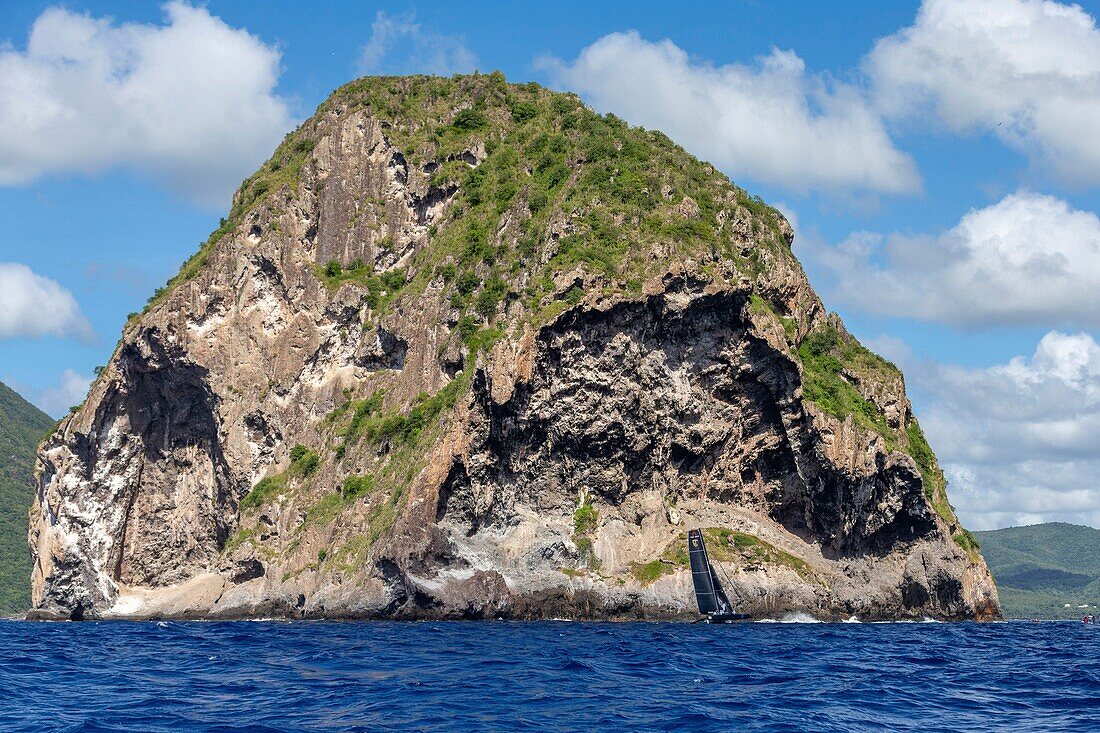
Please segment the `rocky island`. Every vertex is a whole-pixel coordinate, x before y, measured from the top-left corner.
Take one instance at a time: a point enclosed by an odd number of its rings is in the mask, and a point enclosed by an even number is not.
[[[493,75],[364,78],[339,89],[240,188],[222,225],[140,314],[133,314],[86,400],[39,448],[31,526],[33,617],[654,618],[695,616],[684,538],[687,527],[702,527],[738,609],[763,617],[799,610],[820,617],[979,619],[999,616],[998,596],[977,544],[953,514],[942,473],[909,405],[901,372],[857,343],[814,293],[790,248],[794,233],[782,215],[661,135],[588,110],[578,98]]]

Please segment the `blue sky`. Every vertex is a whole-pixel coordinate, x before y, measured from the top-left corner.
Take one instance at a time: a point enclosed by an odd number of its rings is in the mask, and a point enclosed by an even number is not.
[[[1100,32],[1095,28],[1100,2],[1071,6],[1033,0],[820,3],[729,0],[717,2],[504,3],[300,3],[210,2],[204,5],[103,2],[3,3],[0,19],[0,307],[0,377],[56,416],[80,399],[95,366],[106,362],[125,320],[204,240],[228,207],[228,194],[333,88],[364,73],[502,71],[513,81],[531,80],[576,91],[593,107],[663,131],[790,215],[798,234],[795,248],[820,294],[857,336],[905,368],[914,405],[949,475],[952,499],[969,525],[979,528],[1057,519],[1100,525],[1100,222]]]

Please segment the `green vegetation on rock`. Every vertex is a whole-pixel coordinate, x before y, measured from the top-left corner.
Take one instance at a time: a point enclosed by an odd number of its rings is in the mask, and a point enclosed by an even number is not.
[[[803,365],[803,390],[805,399],[814,402],[825,412],[841,419],[851,416],[857,424],[882,436],[891,450],[896,444],[896,439],[881,410],[873,403],[862,396],[857,388],[846,378],[846,374],[876,373],[887,378],[898,378],[897,368],[858,344],[854,339],[844,339],[835,328],[827,326],[809,334],[799,346],[798,353]]]
[[[239,506],[242,511],[259,507],[282,493],[286,487],[287,477],[286,472],[276,474],[265,477],[258,482],[252,490],[241,499]]]
[[[335,292],[346,283],[354,283],[367,289],[366,303],[377,316],[383,313],[389,304],[395,300],[407,284],[404,273],[398,270],[391,270],[376,274],[372,268],[357,260],[344,267],[337,261],[331,261],[323,267],[317,264],[313,266],[314,275],[321,280],[330,292]]]
[[[383,392],[376,392],[369,398],[348,403],[353,416],[349,423],[338,432],[344,441],[337,447],[337,457],[344,457],[349,446],[362,439],[373,444],[386,442],[412,445],[416,443],[425,427],[436,420],[440,415],[454,406],[468,385],[469,380],[460,378],[453,380],[433,395],[422,393],[417,396],[412,406],[406,411],[382,411]]]
[[[574,532],[578,535],[587,535],[594,532],[598,524],[598,520],[599,516],[597,510],[588,503],[584,503],[574,511]]]
[[[599,522],[599,512],[590,504],[590,499],[587,495],[583,495],[580,503],[573,515],[573,526],[574,530],[572,538],[577,549],[581,565],[594,571],[598,571],[600,567],[600,562],[594,551],[593,538]]]
[[[290,452],[291,464],[286,471],[263,478],[252,490],[241,499],[239,506],[242,511],[253,508],[257,508],[285,491],[289,482],[310,477],[318,468],[322,459],[316,452],[301,445],[295,445]]]
[[[251,542],[256,537],[256,531],[251,528],[240,528],[228,539],[222,549],[223,553],[230,556],[235,550],[247,542]]]
[[[376,541],[392,527],[407,495],[407,487],[425,465],[425,453],[422,446],[437,438],[446,413],[452,409],[469,388],[478,351],[491,345],[501,332],[490,329],[476,329],[463,340],[470,346],[465,369],[434,395],[420,393],[407,410],[385,409],[385,391],[377,390],[365,399],[350,399],[326,417],[336,443],[334,451],[337,460],[343,460],[360,441],[382,452],[368,474],[357,474],[346,477],[338,492],[321,497],[306,513],[306,524],[328,525],[346,509],[361,499],[369,499],[368,532],[349,541],[333,552],[333,559],[342,568],[358,567]]]
[[[28,514],[34,496],[33,481],[34,454],[38,443],[48,432],[55,421],[0,382],[0,615],[22,612],[29,608],[31,563],[27,546]]]
[[[1046,523],[974,533],[981,542],[985,559],[994,577],[1006,618],[1043,618],[1066,619],[1079,618],[1090,612],[1096,613],[1100,604],[1100,529],[1064,523]]]
[[[857,425],[882,437],[888,450],[903,450],[913,458],[921,475],[925,493],[935,511],[954,531],[954,542],[973,556],[977,555],[979,544],[969,532],[961,527],[947,498],[945,478],[915,417],[910,416],[903,430],[896,430],[888,424],[885,414],[875,403],[863,396],[856,385],[860,383],[895,384],[900,394],[902,382],[901,374],[895,365],[865,348],[853,338],[841,333],[831,325],[826,325],[807,335],[797,349],[803,366],[803,393],[805,399],[816,404],[825,412],[841,420],[851,417]]]
[[[360,497],[368,494],[374,489],[374,477],[367,475],[354,475],[346,478],[341,489],[341,495],[346,500],[352,501]]]
[[[710,559],[714,562],[737,564],[741,569],[751,570],[766,566],[781,566],[790,568],[806,581],[813,583],[821,582],[808,563],[754,535],[724,528],[710,527],[702,530]],[[645,564],[636,563],[631,566],[631,573],[643,586],[653,582],[665,574],[690,567],[687,545],[687,534],[683,533],[669,544],[658,559]]]
[[[342,512],[346,505],[346,501],[342,492],[324,495],[307,510],[304,524],[311,524],[328,525]]]
[[[674,566],[661,560],[655,560],[648,563],[635,563],[631,565],[631,573],[638,582],[645,586],[654,582],[667,573],[673,570]]]
[[[508,84],[501,73],[451,77],[363,77],[336,90],[314,115],[286,137],[270,160],[240,186],[228,217],[150,303],[155,303],[203,269],[218,241],[236,232],[251,210],[270,203],[276,193],[295,194],[317,143],[327,134],[331,110],[365,110],[387,125],[386,137],[415,167],[434,166],[429,185],[458,192],[444,219],[434,226],[428,243],[401,269],[376,274],[366,263],[317,262],[314,274],[331,290],[351,281],[368,289],[376,307],[386,308],[406,286],[416,293],[435,275],[443,275],[454,303],[489,322],[511,296],[540,300],[553,290],[553,274],[578,268],[610,278],[616,287],[629,291],[654,273],[655,260],[646,253],[650,245],[673,246],[679,256],[718,256],[749,274],[760,274],[759,252],[744,253],[720,233],[722,220],[736,215],[747,219],[758,239],[757,246],[790,255],[780,227],[781,214],[735,186],[711,165],[693,158],[663,134],[630,126],[613,115],[599,115],[584,106],[575,95],[556,93],[534,84]],[[552,222],[569,219],[569,232],[552,236]],[[476,167],[467,162],[472,149],[484,150],[485,158]],[[548,244],[554,247],[548,262],[541,256]],[[530,274],[521,290],[518,274]]]
[[[707,544],[708,553],[712,559],[723,562],[738,561],[747,564],[750,568],[754,565],[775,565],[784,566],[792,569],[805,580],[814,582],[816,577],[809,565],[804,561],[787,552],[782,550],[752,534],[720,528],[707,528],[702,531]],[[686,548],[686,534],[681,544]]]
[[[772,303],[758,294],[753,292],[750,297],[749,304],[750,312],[758,316],[764,316],[769,317],[779,322],[788,340],[793,341],[797,335],[797,321],[793,318],[781,315]]]

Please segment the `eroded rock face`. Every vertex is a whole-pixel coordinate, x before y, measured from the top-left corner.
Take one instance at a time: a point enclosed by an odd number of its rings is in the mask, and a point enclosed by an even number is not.
[[[533,204],[541,164],[516,156],[523,177],[508,200],[496,188],[492,223],[482,234],[493,255],[471,265],[468,219],[478,213],[477,176],[440,179],[445,170],[497,172],[519,120],[516,96],[541,109],[566,108],[545,90],[512,86],[508,103],[489,95],[482,129],[442,134],[465,102],[492,89],[491,77],[469,77],[452,104],[428,122],[403,122],[339,93],[287,143],[300,153],[301,176],[244,205],[258,178],[243,186],[228,231],[204,251],[205,263],[132,322],[85,404],[41,447],[30,537],[35,615],[42,617],[232,617],[273,615],[348,617],[673,617],[694,615],[692,585],[676,554],[688,526],[716,528],[726,545],[715,550],[737,605],[762,616],[800,610],[824,617],[991,617],[999,613],[993,581],[929,481],[939,469],[915,462],[909,438],[915,425],[899,372],[846,364],[838,377],[881,416],[879,431],[806,400],[805,339],[825,330],[854,345],[837,319],[825,313],[788,248],[792,233],[783,218],[751,206],[714,171],[712,203],[653,184],[656,210],[671,223],[709,221],[720,244],[695,250],[638,235],[638,272],[558,263],[600,205]],[[565,151],[557,198],[565,202],[592,162]],[[499,280],[504,291],[490,313],[481,296]],[[546,218],[540,239],[529,247],[523,239],[538,216]],[[430,127],[442,141],[396,145]],[[426,80],[379,81],[408,95]],[[629,234],[632,219],[613,211],[609,218]],[[627,142],[646,133],[613,128]],[[336,277],[322,272],[334,260],[344,266]],[[463,293],[465,271],[479,284]]]

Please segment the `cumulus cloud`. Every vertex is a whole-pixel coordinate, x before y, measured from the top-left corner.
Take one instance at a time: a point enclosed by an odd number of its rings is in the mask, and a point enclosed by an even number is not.
[[[122,24],[61,8],[48,8],[33,22],[25,50],[0,48],[0,185],[22,185],[49,174],[94,173],[119,166],[144,174],[204,205],[223,207],[238,183],[264,160],[292,124],[286,101],[273,92],[279,75],[279,51],[244,30],[232,28],[203,8],[172,1],[164,6],[167,21],[164,25]]]
[[[394,16],[378,10],[373,23],[371,37],[360,53],[359,64],[361,72],[369,74],[407,74],[416,73],[448,76],[458,73],[468,73],[477,70],[477,59],[474,53],[467,48],[461,36],[447,35],[423,29],[415,20],[415,13],[409,12]]]
[[[91,377],[84,376],[71,369],[65,369],[60,376],[58,383],[50,387],[38,389],[13,382],[19,392],[44,412],[56,418],[64,416],[71,407],[82,403],[85,399],[92,381]]]
[[[836,248],[806,240],[800,250],[827,275],[825,285],[835,299],[874,314],[906,317],[967,327],[1007,324],[1030,324],[1087,327],[1100,327],[1100,220],[1094,213],[1075,209],[1059,198],[1022,191],[1008,196],[994,205],[969,211],[955,227],[939,235],[913,237],[857,231]]]
[[[56,282],[33,272],[30,268],[18,263],[0,263],[0,338],[31,337],[50,335],[62,337],[73,336],[85,340],[92,339],[92,329],[72,294]]]
[[[1031,357],[1016,357],[1006,363],[979,370],[925,363],[906,363],[908,377],[931,399],[921,412],[921,422],[949,478],[951,499],[968,525],[979,529],[1044,521],[1068,521],[1100,526],[1100,386],[1100,347],[1090,334],[1050,332],[1042,338]]]
[[[1030,154],[1070,182],[1100,184],[1100,137],[1095,134],[1096,121],[1100,118],[1100,33],[1093,18],[1079,6],[1041,0],[924,0],[913,25],[880,40],[865,60],[865,69],[873,81],[877,106],[889,116],[930,116],[955,132],[991,131],[1007,143]]]
[[[751,65],[732,64],[719,66],[689,58],[688,54],[669,40],[650,42],[631,32],[609,34],[581,51],[573,62],[545,58],[538,63],[550,72],[554,83],[579,93],[599,109],[616,113],[631,122],[664,131],[694,153],[716,164],[735,177],[744,176],[797,191],[824,190],[906,193],[918,190],[921,184],[912,159],[895,147],[880,119],[857,88],[807,73],[804,62],[792,51],[774,50]]]

